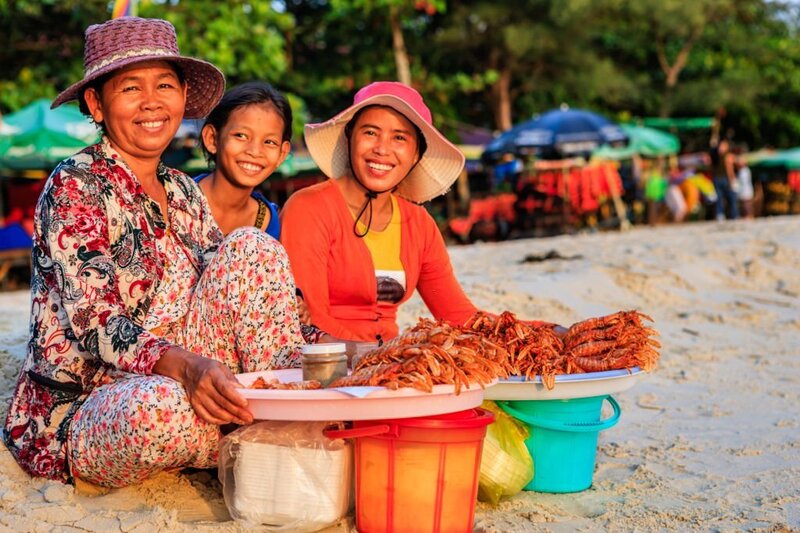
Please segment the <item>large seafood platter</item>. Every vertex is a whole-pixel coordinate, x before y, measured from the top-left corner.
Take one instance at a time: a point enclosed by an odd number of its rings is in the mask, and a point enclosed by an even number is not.
[[[351,373],[324,388],[316,381],[303,381],[300,369],[277,370],[263,373],[240,374],[238,378],[245,387],[242,392],[256,418],[282,420],[364,420],[426,416],[465,410],[478,406],[483,399],[564,399],[614,393],[631,388],[642,375],[657,364],[659,343],[653,338],[658,332],[642,323],[650,318],[637,311],[621,311],[611,315],[588,319],[574,324],[562,335],[553,324],[520,321],[509,311],[496,316],[478,311],[463,327],[454,327],[440,321],[421,319],[416,325],[385,344],[367,352],[355,363]]]
[[[488,400],[560,400],[609,395],[625,391],[633,387],[646,373],[638,367],[598,372],[571,374],[561,374],[555,376],[553,387],[548,389],[539,375],[531,379],[519,376],[510,376],[506,379],[499,380],[497,384],[486,391],[484,398]]]
[[[302,384],[302,369],[285,369],[241,374],[236,376],[244,387],[238,391],[248,400],[249,408],[257,420],[325,421],[332,420],[374,420],[390,418],[407,418],[442,414],[474,408],[480,405],[484,398],[484,388],[476,384],[465,385],[457,395],[453,384],[434,385],[428,392],[409,387],[394,390],[381,386],[367,386],[312,388]],[[263,380],[271,385],[267,388],[260,388],[257,380]]]
[[[507,354],[482,336],[428,320],[420,320],[419,324],[402,335],[363,355],[356,363],[350,375],[332,382],[325,389],[316,381],[303,381],[300,368],[241,374],[237,377],[244,387],[240,391],[248,400],[249,408],[257,419],[289,420],[366,420],[428,416],[466,410],[479,406],[484,398],[484,390],[497,382],[498,376],[507,376]]]
[[[507,352],[511,368],[510,375],[501,379],[497,385],[487,392],[486,398],[494,400],[524,400],[565,399],[605,395],[630,389],[647,372],[655,368],[658,360],[660,344],[654,337],[659,335],[654,329],[645,325],[644,321],[653,321],[650,317],[637,311],[621,311],[610,315],[592,318],[576,323],[560,334],[554,325],[521,321],[507,311],[496,317],[479,312],[467,323],[466,328],[482,334]]]

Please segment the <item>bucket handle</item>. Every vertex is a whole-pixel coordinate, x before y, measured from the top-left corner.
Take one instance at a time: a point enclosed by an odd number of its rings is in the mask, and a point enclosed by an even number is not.
[[[377,436],[386,434],[391,431],[391,427],[387,424],[377,424],[379,425],[367,426],[358,428],[342,429],[333,429],[331,428],[323,430],[323,434],[330,439],[333,439],[342,438],[340,439],[367,437]]]
[[[507,401],[495,401],[502,409],[516,418],[530,425],[552,430],[572,432],[596,432],[611,428],[619,421],[621,410],[620,406],[614,398],[610,396],[606,396],[604,400],[608,400],[614,410],[614,414],[610,418],[596,422],[562,422],[535,417],[517,410],[509,406]]]

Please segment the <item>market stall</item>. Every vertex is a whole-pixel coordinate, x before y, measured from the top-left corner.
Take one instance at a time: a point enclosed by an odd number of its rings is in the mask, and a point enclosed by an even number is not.
[[[356,525],[360,531],[413,531],[472,532],[476,497],[493,504],[524,489],[539,492],[579,492],[592,485],[598,434],[618,423],[622,411],[612,395],[626,391],[657,366],[659,342],[647,316],[637,311],[624,311],[575,323],[563,333],[552,324],[522,321],[508,311],[496,316],[479,311],[460,328],[426,318],[383,345],[351,350],[349,371],[343,366],[348,350],[345,344],[306,345],[301,368],[238,375],[242,391],[257,419],[270,420],[241,428],[226,436],[221,444],[220,473],[226,503],[235,520],[251,525],[268,525],[299,531],[313,531],[337,521],[350,509],[350,494],[354,494]],[[611,416],[603,415],[604,403],[611,407]]]
[[[759,189],[761,199],[759,213],[766,215],[780,215],[800,213],[800,147],[776,151],[770,154],[765,154],[751,162],[753,170],[754,186]]]

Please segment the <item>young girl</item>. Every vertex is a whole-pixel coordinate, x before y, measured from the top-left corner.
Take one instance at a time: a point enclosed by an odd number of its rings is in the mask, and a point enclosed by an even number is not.
[[[254,189],[269,177],[289,154],[292,129],[292,111],[287,99],[270,85],[263,82],[249,82],[229,90],[208,116],[201,132],[202,145],[208,160],[214,167],[210,173],[200,175],[195,178],[208,200],[212,214],[222,231],[226,235],[238,227],[254,226],[265,231],[276,239],[280,237],[280,225],[277,207]]]
[[[212,215],[225,236],[241,226],[254,226],[265,231],[277,240],[280,236],[281,229],[277,206],[255,189],[273,173],[289,154],[292,129],[292,111],[287,99],[270,85],[264,82],[255,81],[243,84],[228,91],[208,116],[201,132],[202,145],[208,161],[214,167],[212,171],[195,177],[210,206]],[[298,289],[298,315],[302,324],[310,325],[310,313]]]

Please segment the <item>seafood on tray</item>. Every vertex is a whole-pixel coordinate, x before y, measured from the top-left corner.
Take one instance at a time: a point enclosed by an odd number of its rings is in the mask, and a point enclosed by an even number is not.
[[[246,388],[253,389],[286,390],[315,390],[324,388],[318,380],[312,380],[289,382],[281,382],[276,377],[268,380],[263,377],[258,377]]]
[[[410,387],[429,392],[438,384],[455,384],[455,393],[459,394],[462,387],[476,384],[482,387],[500,377],[507,377],[511,369],[508,356],[504,348],[482,335],[451,326],[441,321],[420,319],[417,325],[383,345],[365,354],[356,364],[351,375],[332,382],[329,387],[352,386],[382,386],[392,389]]]
[[[640,312],[634,311],[622,311],[602,317],[592,318],[573,324],[568,330],[564,338],[565,353],[574,367],[584,372],[597,372],[638,366],[646,372],[655,368],[659,357],[658,349],[662,345],[652,337],[659,335],[656,330],[643,324],[643,319],[652,322],[652,318]]]
[[[649,316],[634,310],[622,311],[605,316],[592,318],[573,324],[562,338],[556,333],[554,325],[546,324],[533,325],[527,322],[518,320],[513,313],[506,311],[496,317],[480,310],[466,323],[465,328],[481,334],[504,348],[508,354],[513,374],[529,378],[540,375],[544,385],[550,390],[555,386],[555,375],[623,369],[638,366],[647,372],[655,368],[659,355],[657,350],[661,345],[653,337],[658,335],[657,331],[643,324],[643,320],[653,321]]]
[[[565,368],[566,362],[563,352],[563,342],[554,330],[554,325],[546,324],[535,326],[517,319],[513,313],[506,311],[496,317],[482,311],[478,312],[466,322],[465,328],[478,332],[503,347],[507,351],[513,375],[525,376],[529,379],[537,375],[542,375],[543,379],[553,377]]]
[[[531,379],[538,375],[547,389],[553,389],[556,375],[624,369],[637,366],[646,372],[655,368],[659,356],[656,330],[643,324],[653,319],[638,311],[632,310],[586,319],[573,325],[561,336],[553,324],[521,321],[508,311],[495,315],[479,311],[469,319],[463,327],[453,327],[444,322],[421,318],[415,326],[383,345],[366,353],[357,362],[351,374],[328,384],[329,388],[355,386],[382,386],[393,390],[409,386],[430,393],[437,384],[453,384],[457,395],[465,387],[475,384],[482,387],[496,379],[516,375]],[[305,390],[322,388],[318,381],[281,383],[276,380],[268,382],[260,378],[250,388]]]

